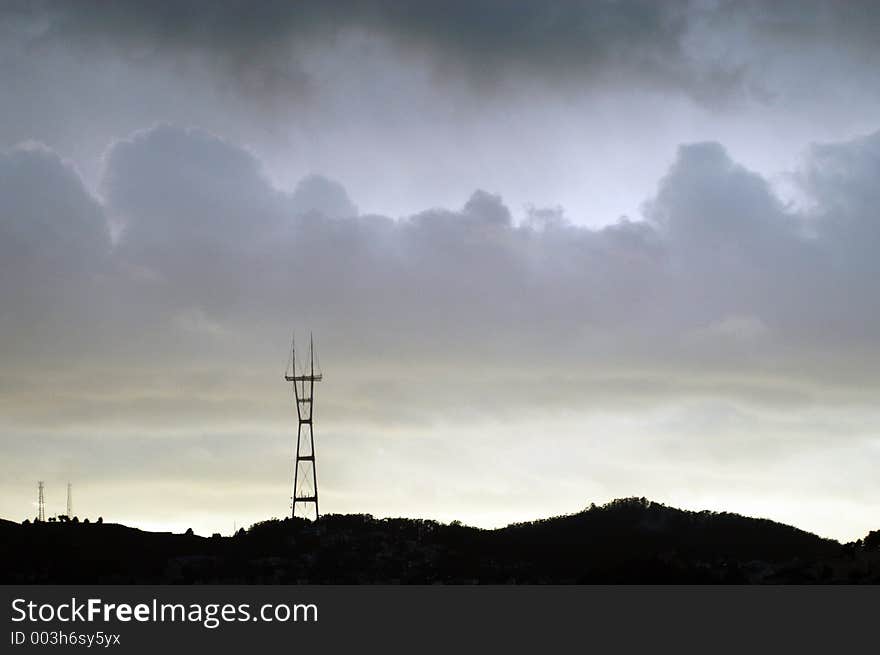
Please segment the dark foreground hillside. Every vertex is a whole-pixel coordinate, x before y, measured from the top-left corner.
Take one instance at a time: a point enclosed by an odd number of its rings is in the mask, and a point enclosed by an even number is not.
[[[410,519],[375,519],[368,515],[326,515],[318,523],[290,519],[264,521],[234,536],[206,538],[189,534],[151,533],[113,524],[57,523],[20,524],[0,521],[0,583],[570,583],[880,583],[880,533],[874,532],[860,542],[843,545],[782,524],[725,513],[683,511],[641,499],[623,499],[571,515],[489,530]]]

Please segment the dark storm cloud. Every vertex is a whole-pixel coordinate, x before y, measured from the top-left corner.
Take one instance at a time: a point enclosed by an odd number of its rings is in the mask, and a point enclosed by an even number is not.
[[[785,45],[801,46],[808,41],[824,43],[831,39],[841,48],[865,48],[875,52],[877,30],[880,25],[880,6],[872,0],[849,0],[845,2],[835,2],[831,0],[779,0],[772,2],[761,0],[721,0],[707,15],[712,17],[714,27],[721,27],[724,21],[746,20],[753,30],[765,38],[780,41]]]
[[[302,98],[315,78],[301,65],[304,52],[331,49],[351,31],[372,35],[445,71],[464,75],[485,90],[500,82],[521,77],[548,82],[582,82],[617,85],[635,82],[648,87],[683,92],[709,104],[723,96],[743,92],[750,63],[715,56],[708,44],[714,33],[745,22],[745,32],[769,41],[781,32],[800,49],[816,38],[847,39],[850,33],[864,35],[877,16],[866,4],[863,11],[838,7],[840,3],[820,3],[809,19],[791,3],[761,3],[760,7],[681,0],[662,2],[643,0],[585,2],[512,0],[456,0],[439,3],[409,3],[384,0],[327,2],[247,2],[240,0],[173,2],[72,2],[47,0],[39,3],[11,3],[4,11],[7,24],[29,24],[29,44],[35,53],[46,47],[113,48],[134,66],[169,59],[186,68],[186,55],[197,55],[221,73],[221,85],[237,87],[254,98]]]
[[[305,52],[334,48],[345,35],[355,31],[373,35],[446,71],[460,72],[486,89],[496,81],[524,76],[545,81],[587,82],[616,85],[634,82],[649,87],[679,91],[710,104],[727,95],[749,93],[764,97],[779,92],[771,83],[756,82],[767,63],[748,58],[749,49],[760,48],[763,57],[807,56],[830,45],[836,54],[873,52],[873,36],[880,27],[880,12],[874,2],[703,2],[699,0],[648,1],[642,0],[581,2],[513,0],[460,0],[414,3],[385,0],[360,0],[250,3],[243,0],[195,0],[188,2],[126,0],[111,3],[44,0],[36,3],[7,3],[2,14],[7,25],[28,25],[30,47],[114,48],[134,66],[169,57],[185,68],[187,54],[204,55],[204,62],[222,72],[222,85],[231,85],[256,98],[278,96],[289,99],[303,97],[314,80],[299,61]]]

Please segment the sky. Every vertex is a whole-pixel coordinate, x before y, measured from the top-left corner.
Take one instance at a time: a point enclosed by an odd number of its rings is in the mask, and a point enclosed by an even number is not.
[[[282,381],[293,329],[302,343],[313,331],[324,377],[316,389],[315,431],[321,511],[430,518],[489,527],[576,511],[620,497],[643,496],[675,506],[763,516],[847,542],[880,527],[880,293],[880,219],[880,6],[870,1],[503,1],[177,2],[1,1],[0,15],[0,516],[16,520],[35,516],[36,480],[45,480],[48,514],[64,513],[67,481],[73,484],[75,514],[159,530],[222,532],[289,512],[296,422],[291,387]]]

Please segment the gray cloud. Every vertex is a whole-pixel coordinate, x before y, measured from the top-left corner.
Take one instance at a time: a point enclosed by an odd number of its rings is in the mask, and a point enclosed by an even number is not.
[[[676,143],[710,139],[726,143],[738,157],[765,175],[792,165],[786,157],[814,139],[838,141],[872,129],[880,100],[867,27],[876,24],[876,12],[861,3],[815,3],[802,11],[800,3],[604,2],[398,4],[377,2],[333,3],[114,3],[110,6],[49,1],[34,3],[4,3],[0,9],[0,78],[8,89],[0,122],[0,146],[37,138],[75,160],[90,190],[98,187],[105,145],[156,121],[198,126],[243,144],[260,157],[277,187],[287,189],[309,172],[319,171],[342,181],[362,211],[405,216],[427,206],[456,206],[475,185],[500,192],[515,211],[525,204],[561,202],[577,212],[576,221],[595,225],[624,213],[632,215],[667,165]]]
[[[323,82],[303,61],[305,52],[336,47],[353,32],[374,36],[411,56],[431,63],[438,72],[463,75],[485,90],[525,76],[531,80],[617,85],[632,83],[680,92],[714,105],[724,96],[774,97],[782,89],[762,75],[768,65],[747,57],[750,47],[784,64],[792,48],[802,57],[832,44],[837,52],[863,55],[880,23],[880,14],[872,2],[785,2],[763,3],[635,0],[602,2],[467,0],[439,3],[402,3],[383,0],[332,2],[262,2],[255,5],[241,0],[174,2],[123,1],[110,4],[45,0],[38,3],[11,3],[2,14],[7,24],[29,26],[31,48],[112,49],[136,67],[171,58],[180,66],[192,55],[222,74],[222,84],[233,86],[254,99],[272,99],[272,106],[308,95],[310,85]]]
[[[301,214],[313,211],[317,212],[328,218],[344,218],[356,216],[358,212],[357,208],[351,201],[345,188],[339,183],[319,175],[310,175],[300,181],[297,185],[291,200],[293,206],[291,211],[295,214]]]
[[[360,30],[389,40],[397,47],[441,61],[485,82],[513,67],[543,76],[565,76],[577,70],[597,77],[608,64],[647,80],[659,76],[670,82],[682,82],[684,61],[679,42],[686,26],[684,11],[689,3],[617,2],[587,3],[558,2],[546,3],[486,1],[408,4],[384,1],[362,2],[251,3],[232,0],[222,2],[160,3],[125,2],[93,6],[49,1],[31,9],[42,25],[36,43],[69,43],[81,47],[114,46],[132,59],[141,60],[165,56],[169,50],[203,53],[222,64],[251,91],[268,94],[280,90],[300,90],[308,82],[295,62],[303,48],[332,43],[350,30]],[[29,13],[19,6],[12,16]]]
[[[341,185],[318,177],[307,178],[294,192],[280,192],[265,178],[259,160],[246,150],[204,132],[162,125],[117,143],[107,154],[102,206],[77,185],[77,178],[49,151],[14,151],[5,161],[27,158],[50,162],[60,173],[54,183],[41,169],[7,170],[17,193],[6,196],[5,244],[19,238],[47,249],[68,220],[80,221],[63,249],[71,264],[95,275],[108,267],[105,219],[123,225],[111,256],[115,282],[103,298],[116,320],[155,326],[154,340],[177,330],[175,352],[193,340],[221,341],[257,322],[264,337],[280,340],[287,326],[305,319],[357,360],[389,348],[426,357],[426,364],[468,362],[477,355],[499,366],[510,357],[555,370],[581,360],[602,367],[711,366],[764,370],[759,355],[774,352],[775,365],[802,376],[818,348],[840,349],[839,375],[845,380],[854,344],[874,349],[880,310],[870,291],[876,266],[871,247],[876,135],[850,143],[815,147],[801,179],[817,200],[809,212],[782,205],[763,178],[734,163],[719,144],[685,145],[639,221],[624,219],[600,230],[572,225],[557,212],[534,212],[528,220],[516,221],[499,196],[477,190],[459,211],[432,209],[401,220],[358,214]],[[43,273],[69,279],[68,263],[37,260]]]
[[[111,242],[104,208],[88,193],[74,169],[48,148],[34,144],[0,153],[0,305],[0,352],[9,363],[31,356],[63,334],[66,347],[76,349],[91,341],[85,326],[105,310],[103,297],[112,271]]]
[[[64,275],[81,271],[109,254],[109,235],[103,209],[85,189],[73,168],[48,148],[36,144],[23,146],[0,154],[0,193],[3,199],[3,220],[4,239],[0,246],[0,259],[4,268],[4,280],[9,280],[16,273]]]

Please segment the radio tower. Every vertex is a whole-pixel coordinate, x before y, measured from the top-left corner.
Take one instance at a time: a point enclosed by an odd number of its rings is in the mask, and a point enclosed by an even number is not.
[[[67,488],[67,510],[66,514],[69,520],[73,517],[72,489],[72,484],[68,481]]]
[[[44,486],[44,481],[38,481],[38,522],[45,522],[45,509]]]
[[[314,383],[322,380],[322,372],[315,373],[315,356],[313,340],[311,334],[307,363],[303,362],[298,366],[294,338],[292,342],[290,363],[284,377],[286,381],[293,383],[294,394],[298,420],[297,444],[294,468],[293,496],[291,505],[292,517],[297,517],[297,505],[302,505],[305,514],[310,514],[309,505],[313,503],[315,521],[319,517],[315,454],[313,429]]]

